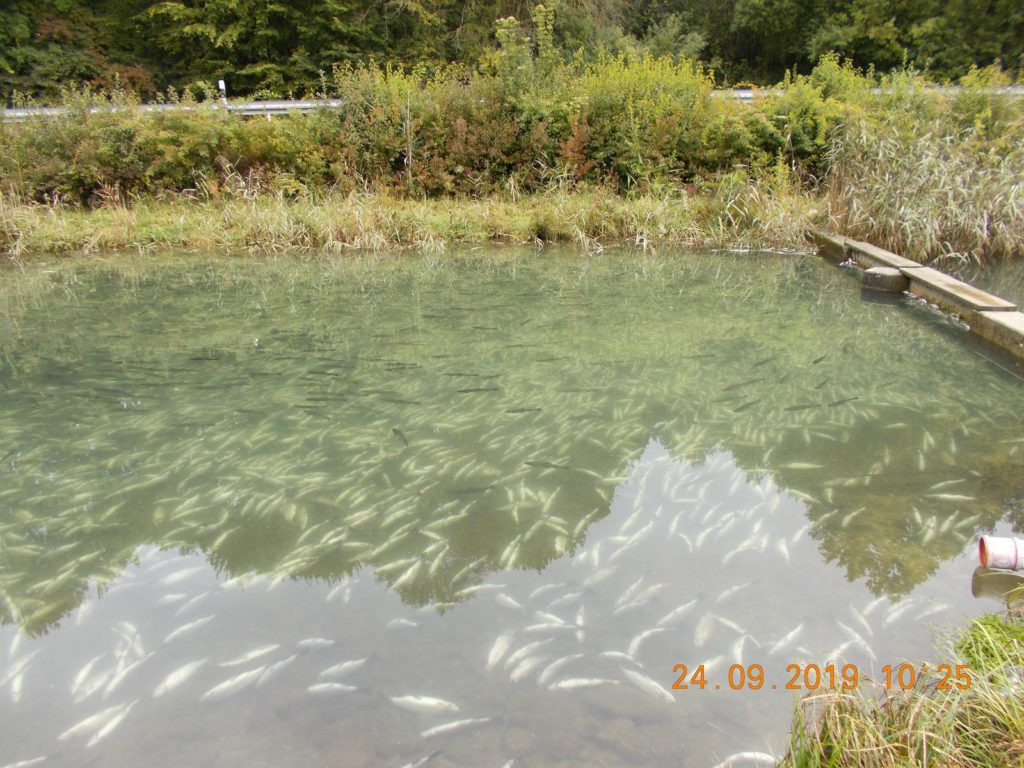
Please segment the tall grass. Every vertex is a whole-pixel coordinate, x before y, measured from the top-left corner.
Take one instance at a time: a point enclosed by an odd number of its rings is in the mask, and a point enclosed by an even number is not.
[[[0,195],[0,252],[16,259],[45,254],[97,253],[120,250],[182,249],[200,251],[299,252],[310,248],[335,252],[394,249],[443,250],[458,243],[574,243],[594,252],[612,244],[651,250],[670,245],[701,246],[744,245],[753,248],[802,248],[804,231],[816,221],[815,200],[795,186],[780,194],[759,181],[733,178],[707,186],[704,194],[690,195],[665,191],[626,198],[601,189],[569,193],[555,190],[542,195],[454,200],[410,200],[362,193],[290,194],[257,191],[173,202],[142,199],[132,205],[108,204],[94,210],[56,205],[14,203]]]
[[[832,227],[845,234],[857,236],[918,259],[957,262],[977,261],[1024,253],[1024,105],[1012,97],[995,95],[984,89],[1009,82],[996,69],[972,72],[958,95],[943,99],[927,95],[920,83],[892,82],[885,106],[869,117],[858,117],[836,126],[827,153],[827,193]]]
[[[944,131],[942,121],[914,125],[908,133],[886,125],[878,127],[860,123],[839,131],[830,148],[830,168],[827,186],[830,216],[835,229],[922,260],[965,262],[1008,256],[1024,249],[1024,143],[1004,152],[985,145],[974,130],[958,135]]]
[[[936,684],[941,678],[933,673],[919,676],[915,686],[905,691],[896,686],[886,691],[877,683],[850,693],[832,691],[805,698],[795,713],[789,752],[780,765],[784,768],[905,768],[909,766],[956,768],[1020,768],[1024,763],[1024,625],[1020,619],[991,616],[973,621],[950,652],[951,664],[967,665],[972,681],[966,689],[939,690]]]

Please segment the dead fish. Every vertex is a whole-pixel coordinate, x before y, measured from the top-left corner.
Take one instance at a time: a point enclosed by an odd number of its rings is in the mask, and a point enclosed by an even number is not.
[[[500,636],[496,639],[489,652],[485,672],[493,669],[501,660],[509,649],[513,640],[513,633],[507,633]]]
[[[219,666],[226,667],[238,666],[272,652],[281,646],[278,644],[271,644],[256,648],[229,661],[221,663]]]
[[[596,678],[569,678],[550,685],[548,690],[570,690],[594,687],[607,684],[619,684],[620,681]]]
[[[492,718],[477,718],[469,719],[459,720],[444,724],[422,731],[420,734],[422,738],[429,738],[464,729],[471,726],[483,724],[489,722]]]
[[[579,591],[568,593],[554,600],[548,605],[548,609],[551,610],[566,606],[583,596],[583,592]]]
[[[863,616],[868,616],[876,608],[884,602],[888,600],[887,596],[884,595],[871,601],[862,611]]]
[[[330,639],[314,637],[301,640],[297,643],[297,646],[303,648],[318,649],[328,647],[334,644],[336,642]]]
[[[617,572],[618,566],[607,566],[593,573],[581,582],[581,587],[588,587],[593,586],[613,576]]]
[[[209,690],[201,696],[201,700],[216,700],[225,698],[241,690],[254,682],[262,675],[266,668],[264,665],[255,669],[240,674],[225,681]]]
[[[549,656],[545,655],[525,659],[519,663],[517,667],[510,673],[510,680],[513,682],[519,682],[527,676],[538,666],[542,663],[548,660]]]
[[[532,652],[553,641],[550,637],[549,639],[530,643],[524,646],[511,655],[505,662],[505,667],[509,668],[523,658],[527,656]]]
[[[286,658],[268,666],[266,668],[256,683],[257,687],[262,686],[268,682],[282,670],[288,666],[298,658],[298,654],[294,654]]]
[[[406,695],[397,697],[389,697],[394,704],[402,708],[412,711],[422,713],[459,712],[459,706],[447,700],[434,697],[415,695]]]
[[[102,658],[104,654],[100,654],[85,664],[77,674],[72,684],[71,691],[72,696],[76,694],[89,676],[93,668]],[[0,681],[0,685],[4,684],[8,681]]]
[[[634,686],[655,698],[660,699],[668,703],[674,703],[675,699],[671,693],[655,680],[640,672],[620,667],[621,672]]]
[[[7,764],[2,768],[28,768],[42,763],[49,757],[45,755],[38,757]]]
[[[740,591],[752,582],[744,582],[744,583],[728,588],[723,591],[715,598],[715,603],[720,602]]]
[[[166,644],[183,635],[194,631],[198,629],[213,620],[216,617],[212,614],[195,620],[175,629],[164,638],[164,643]]]
[[[178,608],[174,615],[176,617],[186,612],[200,602],[209,597],[210,592],[204,592],[188,600],[188,601]]]
[[[363,667],[368,660],[368,656],[364,658],[342,662],[326,669],[319,673],[319,677],[340,677],[354,672]]]
[[[642,666],[635,658],[624,652],[618,651],[606,651],[600,653],[599,656],[619,661],[627,661],[638,666]]]
[[[657,627],[643,631],[635,636],[630,643],[628,650],[629,656],[636,657],[639,651],[641,645],[645,639],[657,633],[667,631],[667,628],[661,627]]]
[[[504,593],[501,593],[496,596],[495,601],[505,607],[522,610],[524,606],[510,596]]]
[[[550,663],[543,669],[538,677],[538,683],[545,686],[551,678],[566,665],[572,661],[583,657],[586,654],[571,654],[573,655],[564,656]]]
[[[417,622],[403,618],[399,618],[390,621],[386,624],[386,628],[392,629],[401,628],[414,628],[419,626]]]
[[[773,655],[783,650],[793,643],[802,631],[805,625],[802,622],[781,638],[769,649],[769,653]]]
[[[665,627],[681,620],[686,616],[697,602],[695,599],[693,599],[668,612],[664,616],[660,617],[657,623],[657,627]]]
[[[126,705],[122,705],[122,709],[99,730],[93,736],[86,745],[88,748],[93,746],[104,738],[118,726],[127,716],[138,701],[137,699]]]
[[[357,686],[352,686],[340,683],[319,683],[310,686],[306,689],[309,693],[318,694],[342,693],[349,692],[353,692],[358,690]]]
[[[156,652],[154,651],[146,655],[129,665],[122,667],[119,666],[119,671],[113,676],[104,689],[104,693],[103,697],[107,698],[111,692],[113,692],[130,672],[150,658]]]
[[[58,739],[63,741],[83,733],[90,731],[97,730],[102,727],[114,717],[124,706],[122,703],[103,710],[93,715],[88,717],[69,728],[59,735]]]
[[[913,599],[909,599],[890,607],[884,623],[887,625],[898,619],[901,615],[910,609],[917,602]]]
[[[927,617],[943,611],[951,607],[945,603],[940,603],[925,609],[925,610],[913,617],[915,621],[919,621]]]
[[[160,585],[167,586],[173,585],[185,580],[191,576],[205,570],[205,566],[197,566],[195,567],[185,568],[170,574],[159,581]]]

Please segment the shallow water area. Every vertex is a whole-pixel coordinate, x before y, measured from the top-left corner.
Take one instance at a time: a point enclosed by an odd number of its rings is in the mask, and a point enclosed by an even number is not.
[[[1020,307],[1024,305],[1024,270],[1019,259],[997,259],[982,265],[971,265],[958,269],[948,269],[950,273],[971,284],[1016,304]]]
[[[284,260],[166,259],[5,269],[0,297],[0,766],[39,759],[38,765],[408,766],[714,766],[738,751],[783,754],[794,701],[807,690],[786,690],[788,665],[855,665],[861,679],[880,677],[883,665],[933,658],[936,636],[993,607],[970,597],[977,534],[1019,530],[1024,520],[1024,388],[1021,381],[964,343],[964,331],[923,307],[865,302],[853,277],[812,257],[751,254],[576,255],[502,250],[432,257]],[[749,689],[754,664],[763,667],[764,685]],[[690,684],[701,664],[707,685]]]

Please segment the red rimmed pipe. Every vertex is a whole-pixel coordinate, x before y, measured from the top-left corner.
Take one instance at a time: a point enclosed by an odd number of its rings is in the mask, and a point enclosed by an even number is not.
[[[979,541],[979,560],[981,565],[986,568],[1000,569],[1017,571],[1024,570],[1024,539],[986,536],[982,536]]]

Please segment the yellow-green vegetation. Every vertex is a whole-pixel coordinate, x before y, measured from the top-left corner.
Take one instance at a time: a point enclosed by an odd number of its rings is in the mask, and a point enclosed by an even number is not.
[[[687,59],[621,55],[592,62],[559,60],[551,40],[551,14],[540,6],[535,10],[536,43],[514,19],[498,23],[499,48],[488,68],[399,69],[371,64],[338,68],[323,91],[340,99],[340,107],[267,120],[243,118],[172,93],[189,111],[139,111],[135,97],[122,91],[69,93],[66,113],[0,124],[0,176],[3,194],[0,247],[6,254],[167,245],[194,247],[233,245],[274,250],[299,247],[386,247],[475,240],[625,240],[796,246],[806,224],[820,224],[920,258],[984,259],[1024,251],[1024,101],[991,90],[1009,80],[998,68],[972,72],[954,95],[928,88],[927,80],[910,71],[878,77],[826,55],[810,75],[792,76],[748,105],[714,94],[712,74]]]
[[[703,195],[670,194],[623,197],[601,190],[573,193],[557,192],[514,198],[402,200],[390,195],[328,193],[293,197],[278,193],[257,193],[250,197],[221,196],[216,199],[167,201],[141,200],[131,205],[107,204],[94,209],[56,205],[0,203],[0,248],[11,257],[135,250],[181,249],[208,252],[218,251],[280,253],[317,249],[330,252],[395,249],[442,250],[459,243],[574,243],[590,251],[623,244],[647,250],[667,245],[774,248],[778,249],[807,247],[802,234],[816,217],[815,199],[796,188],[734,177]]]
[[[959,92],[947,98],[930,100],[913,85],[894,79],[892,91],[884,97],[887,106],[871,119],[854,119],[832,134],[829,149],[827,184],[830,216],[836,229],[903,252],[908,256],[925,260],[943,257],[964,261],[971,258],[1020,254],[1024,229],[1024,114],[1020,100],[991,96],[991,90],[1010,84],[1008,78],[996,69],[972,72]]]
[[[795,715],[789,753],[780,765],[784,768],[806,768],[824,766],[839,768],[900,768],[918,766],[1018,768],[1024,764],[1024,622],[1018,617],[989,615],[973,621],[952,646],[949,663],[955,674],[958,664],[967,668],[971,683],[961,689],[953,675],[947,682],[949,691],[938,688],[944,676],[933,671],[917,675],[917,683],[906,691],[894,682],[888,690],[880,690],[884,681],[850,692],[830,692],[805,698]]]

